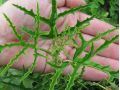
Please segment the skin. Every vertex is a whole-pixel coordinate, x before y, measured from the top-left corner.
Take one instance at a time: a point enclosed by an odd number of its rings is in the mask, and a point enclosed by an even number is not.
[[[28,9],[33,9],[35,12],[36,6],[36,0],[23,0],[25,1],[19,0],[10,0],[8,1],[0,7],[0,44],[3,45],[7,43],[13,42],[17,42],[16,38],[5,19],[2,14],[5,13],[8,15],[13,22],[17,28],[18,32],[21,33],[20,29],[22,25],[23,26],[26,26],[32,29],[34,25],[34,21],[30,16],[26,15],[22,12],[11,5],[12,4],[14,3],[15,4],[21,5],[27,8]],[[118,56],[119,50],[118,52],[119,48],[118,41],[114,42],[116,43],[113,43],[106,49],[98,55],[96,56],[92,59],[93,61],[102,65],[108,65],[114,70],[118,70],[119,66],[118,62],[119,54]],[[90,26],[89,26],[83,30],[82,31],[85,39],[88,40],[95,36],[97,34],[108,30],[114,28],[113,26],[105,22],[101,21],[97,19],[95,19],[90,22]],[[77,20],[82,21],[86,19],[87,17],[91,17],[81,12],[75,12],[77,13],[67,15],[67,16],[60,18],[57,22],[57,27],[60,33],[63,30],[66,24],[72,27],[73,26],[77,23]],[[20,69],[26,68],[30,67],[34,59],[33,52],[34,54],[34,50],[30,49],[28,49],[25,53],[25,55],[22,55],[19,59],[13,66],[15,68]],[[58,13],[62,12],[70,8],[76,7],[80,5],[84,5],[87,3],[83,0],[57,0]],[[98,81],[109,77],[104,73],[93,68],[87,67],[83,76],[84,79],[87,80]],[[0,54],[0,66],[6,65],[10,60],[11,58],[15,56],[16,53],[22,49],[22,47],[12,47],[14,48],[6,49]],[[46,73],[54,71],[53,70],[50,66],[45,64],[46,62],[51,60],[46,60],[45,58],[39,57],[37,63],[37,65],[34,71],[37,72],[42,72]],[[39,0],[40,4],[41,17],[42,16],[47,18],[50,16],[51,6],[50,0]],[[95,48],[96,48],[101,45],[104,41],[109,39],[114,36],[118,34],[118,31],[117,31],[110,34],[102,39],[98,41],[94,44]],[[45,49],[49,49],[51,42],[52,41],[48,40],[45,43],[41,40],[39,40],[39,45],[40,47]],[[66,45],[65,49],[70,56],[73,57],[75,50],[73,47],[67,46]],[[49,27],[46,24],[42,23],[40,29],[43,31],[49,31]],[[72,72],[72,68],[73,67],[69,66],[63,72],[65,75],[70,73]],[[67,60],[67,58],[63,52],[61,52],[60,56],[63,60]],[[75,38],[79,45],[81,44],[81,43],[77,36]],[[82,55],[83,57],[88,50],[89,52],[89,47],[86,50]],[[28,39],[27,35],[23,35],[24,39],[26,40]],[[47,55],[47,54],[43,52],[39,52],[45,55]]]

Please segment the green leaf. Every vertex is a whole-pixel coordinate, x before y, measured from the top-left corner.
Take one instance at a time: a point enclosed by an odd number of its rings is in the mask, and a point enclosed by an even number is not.
[[[103,1],[105,0],[98,0],[103,6],[105,2]]]
[[[89,6],[90,5],[85,5],[87,6],[81,6],[74,8],[73,8],[69,10],[67,10],[59,14],[58,13],[58,18],[63,17],[64,16],[75,12],[85,8]]]
[[[12,22],[6,14],[3,14],[5,18],[8,22],[13,31],[16,36],[18,40],[22,41],[22,38],[18,33],[15,26],[14,26]]]
[[[34,34],[34,31],[33,31],[27,27],[22,27],[22,29],[21,30],[29,34],[29,35],[34,36],[35,32]]]
[[[27,88],[33,88],[33,85],[32,85],[34,81],[29,79],[27,79],[22,82],[26,89]]]
[[[29,10],[24,7],[14,4],[13,5],[13,6],[24,12],[24,13],[33,17],[35,17],[36,16],[32,9],[30,10]]]
[[[105,32],[101,33],[97,35],[89,41],[89,43],[94,42],[101,39],[103,37],[117,30],[117,28],[113,28],[113,29],[108,30]]]
[[[78,33],[80,33],[80,31],[87,27],[90,23],[90,22],[93,18],[94,17],[89,17],[91,18],[88,18],[85,20],[81,22],[77,21],[77,23],[74,27],[70,27],[66,30],[60,33],[58,36],[63,36],[70,35],[74,35]]]
[[[100,52],[106,48],[111,44],[117,40],[119,39],[119,35],[116,35],[116,36],[112,38],[112,39],[108,41],[108,40],[103,43],[105,44],[103,44],[98,48],[97,49],[95,52],[95,54],[99,53]]]
[[[26,14],[32,16],[34,19],[36,15],[31,8],[31,10],[29,10],[24,7],[14,4],[12,5],[14,6],[25,13]],[[46,24],[50,25],[50,24],[49,20],[45,18],[40,16],[40,20],[46,23]]]
[[[5,48],[9,48],[17,46],[21,46],[20,43],[7,43],[9,44],[1,45],[0,46],[0,54]]]

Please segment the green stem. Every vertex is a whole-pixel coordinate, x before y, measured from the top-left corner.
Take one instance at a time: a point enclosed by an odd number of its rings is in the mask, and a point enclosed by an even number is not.
[[[38,50],[37,47],[39,46],[37,46],[39,39],[38,41],[39,37],[39,33],[40,31],[39,30],[40,26],[39,28],[40,24],[40,22],[39,15],[40,17],[39,8],[39,4],[37,2],[37,14],[35,18],[35,24],[36,22],[35,29],[34,42],[34,62],[33,62],[31,67],[29,68],[28,72],[24,74],[25,75],[21,78],[21,82],[22,81],[28,77],[30,73],[32,73],[37,63],[38,54]]]
[[[68,83],[66,88],[64,89],[66,90],[70,90],[71,88],[74,84],[75,79],[78,75],[77,72],[80,66],[79,64],[77,65],[75,66],[77,67],[75,67],[71,76]]]
[[[57,4],[56,0],[52,0],[52,11],[50,19],[50,25],[51,29],[49,35],[49,37],[53,37],[51,38],[56,37],[57,37],[58,34],[56,26],[56,21],[58,16],[57,13]]]
[[[52,83],[51,81],[49,90],[54,90],[54,88],[57,83],[58,78],[59,78],[62,73],[64,69],[68,64],[69,63],[63,63],[62,68],[56,69],[56,73],[53,75],[51,79],[52,79]]]

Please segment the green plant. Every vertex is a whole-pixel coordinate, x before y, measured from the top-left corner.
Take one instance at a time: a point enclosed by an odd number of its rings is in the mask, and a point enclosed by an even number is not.
[[[29,30],[29,28],[25,27],[24,26],[23,31],[27,33],[31,36],[34,41],[31,45],[29,42],[25,42],[22,37],[17,31],[16,28],[12,22],[6,14],[4,14],[4,16],[8,22],[14,33],[19,41],[19,42],[10,44],[0,45],[0,51],[2,52],[4,49],[9,47],[10,48],[16,46],[22,46],[23,48],[15,57],[10,60],[6,67],[1,70],[0,75],[1,77],[5,77],[4,76],[8,70],[28,48],[30,48],[34,49],[34,61],[33,63],[26,73],[22,76],[20,76],[20,80],[23,81],[32,73],[35,67],[37,62],[37,58],[40,56],[41,57],[47,58],[47,57],[38,53],[38,49],[47,53],[52,57],[51,62],[46,62],[46,64],[49,64],[55,71],[55,73],[51,75],[51,81],[49,86],[49,90],[54,90],[57,85],[59,82],[58,81],[63,72],[62,71],[69,65],[71,65],[73,68],[73,72],[74,73],[70,74],[68,82],[66,82],[65,90],[70,90],[74,85],[75,81],[79,76],[82,77],[84,70],[87,66],[96,68],[97,69],[107,73],[110,77],[108,80],[109,82],[113,81],[114,78],[118,78],[118,72],[115,72],[111,70],[108,66],[103,66],[96,63],[93,63],[91,60],[95,55],[99,53],[106,48],[112,43],[118,39],[119,37],[119,35],[117,35],[110,40],[105,41],[104,44],[103,44],[94,51],[94,42],[100,39],[110,33],[115,31],[117,29],[116,28],[109,30],[103,33],[98,34],[97,36],[88,41],[86,41],[82,35],[81,30],[82,30],[89,25],[90,20],[94,19],[93,18],[93,17],[87,19],[82,22],[77,22],[76,26],[72,27],[68,27],[63,31],[60,34],[58,31],[56,26],[56,22],[59,18],[71,13],[73,13],[79,10],[83,10],[88,7],[89,7],[89,5],[85,6],[80,6],[69,10],[59,14],[57,14],[56,1],[57,0],[52,0],[52,12],[50,18],[45,18],[40,16],[39,4],[37,2],[37,9],[35,14],[32,10],[28,10],[25,8],[24,7],[13,4],[13,6],[14,6],[22,11],[26,14],[29,15],[34,18],[35,24],[35,29],[33,30]],[[70,61],[63,61],[59,56],[60,52],[63,51],[64,51],[64,46],[69,45],[71,42],[72,44],[72,45],[76,47],[76,51],[73,58],[69,58],[72,60]],[[50,50],[46,50],[37,46],[39,38],[50,39],[51,39],[52,43]],[[40,31],[40,27],[39,26],[41,22],[44,22],[49,25],[50,29],[50,31],[48,32],[44,32]],[[82,57],[79,57],[85,50],[88,46],[91,46],[91,50],[87,53],[85,57],[81,58]],[[72,38],[76,35],[78,35],[82,43],[81,42],[81,46],[77,45],[75,42],[74,38]],[[81,66],[81,73],[78,73],[78,70]],[[93,85],[101,85],[93,83],[95,84]],[[102,3],[103,5],[103,2],[99,2]],[[103,88],[105,87],[100,86]],[[81,78],[80,78],[81,80],[83,79]]]
[[[108,0],[110,1],[106,0],[108,1],[104,0],[86,0],[88,4],[89,2],[90,6],[84,10],[83,11],[88,14],[93,15],[97,18],[109,23],[115,26],[119,26],[118,25],[119,20],[118,22],[119,18],[119,0]]]

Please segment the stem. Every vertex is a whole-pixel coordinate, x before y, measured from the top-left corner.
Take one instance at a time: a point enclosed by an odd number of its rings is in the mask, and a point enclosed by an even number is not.
[[[57,37],[58,34],[56,26],[56,21],[58,16],[57,13],[57,4],[56,0],[52,0],[52,11],[50,19],[50,25],[51,31],[50,29],[49,37],[53,37],[51,38],[56,37]]]
[[[57,81],[64,69],[68,64],[69,63],[63,63],[62,68],[58,69],[56,69],[56,73],[53,75],[51,79],[52,79],[52,83],[51,81],[50,86],[49,90],[54,90],[54,88],[57,83]]]
[[[78,77],[77,72],[80,66],[81,65],[79,65],[79,64],[75,66],[77,67],[75,67],[71,76],[68,83],[66,88],[64,89],[66,90],[70,90],[71,88],[74,84],[74,82],[77,75]]]
[[[39,30],[40,26],[39,28],[40,24],[40,22],[39,15],[40,17],[39,9],[39,5],[37,1],[37,14],[35,18],[35,24],[36,22],[35,29],[34,42],[34,62],[33,62],[31,67],[29,68],[28,72],[24,74],[25,75],[21,78],[21,82],[22,81],[28,77],[30,73],[32,73],[37,63],[37,59],[39,55],[38,56],[38,51],[37,46],[39,39],[38,41],[39,37],[39,33],[40,31]]]
[[[13,24],[9,18],[6,14],[3,14],[6,19],[8,22],[14,33],[19,41],[22,41],[22,38],[18,33],[15,26]]]

